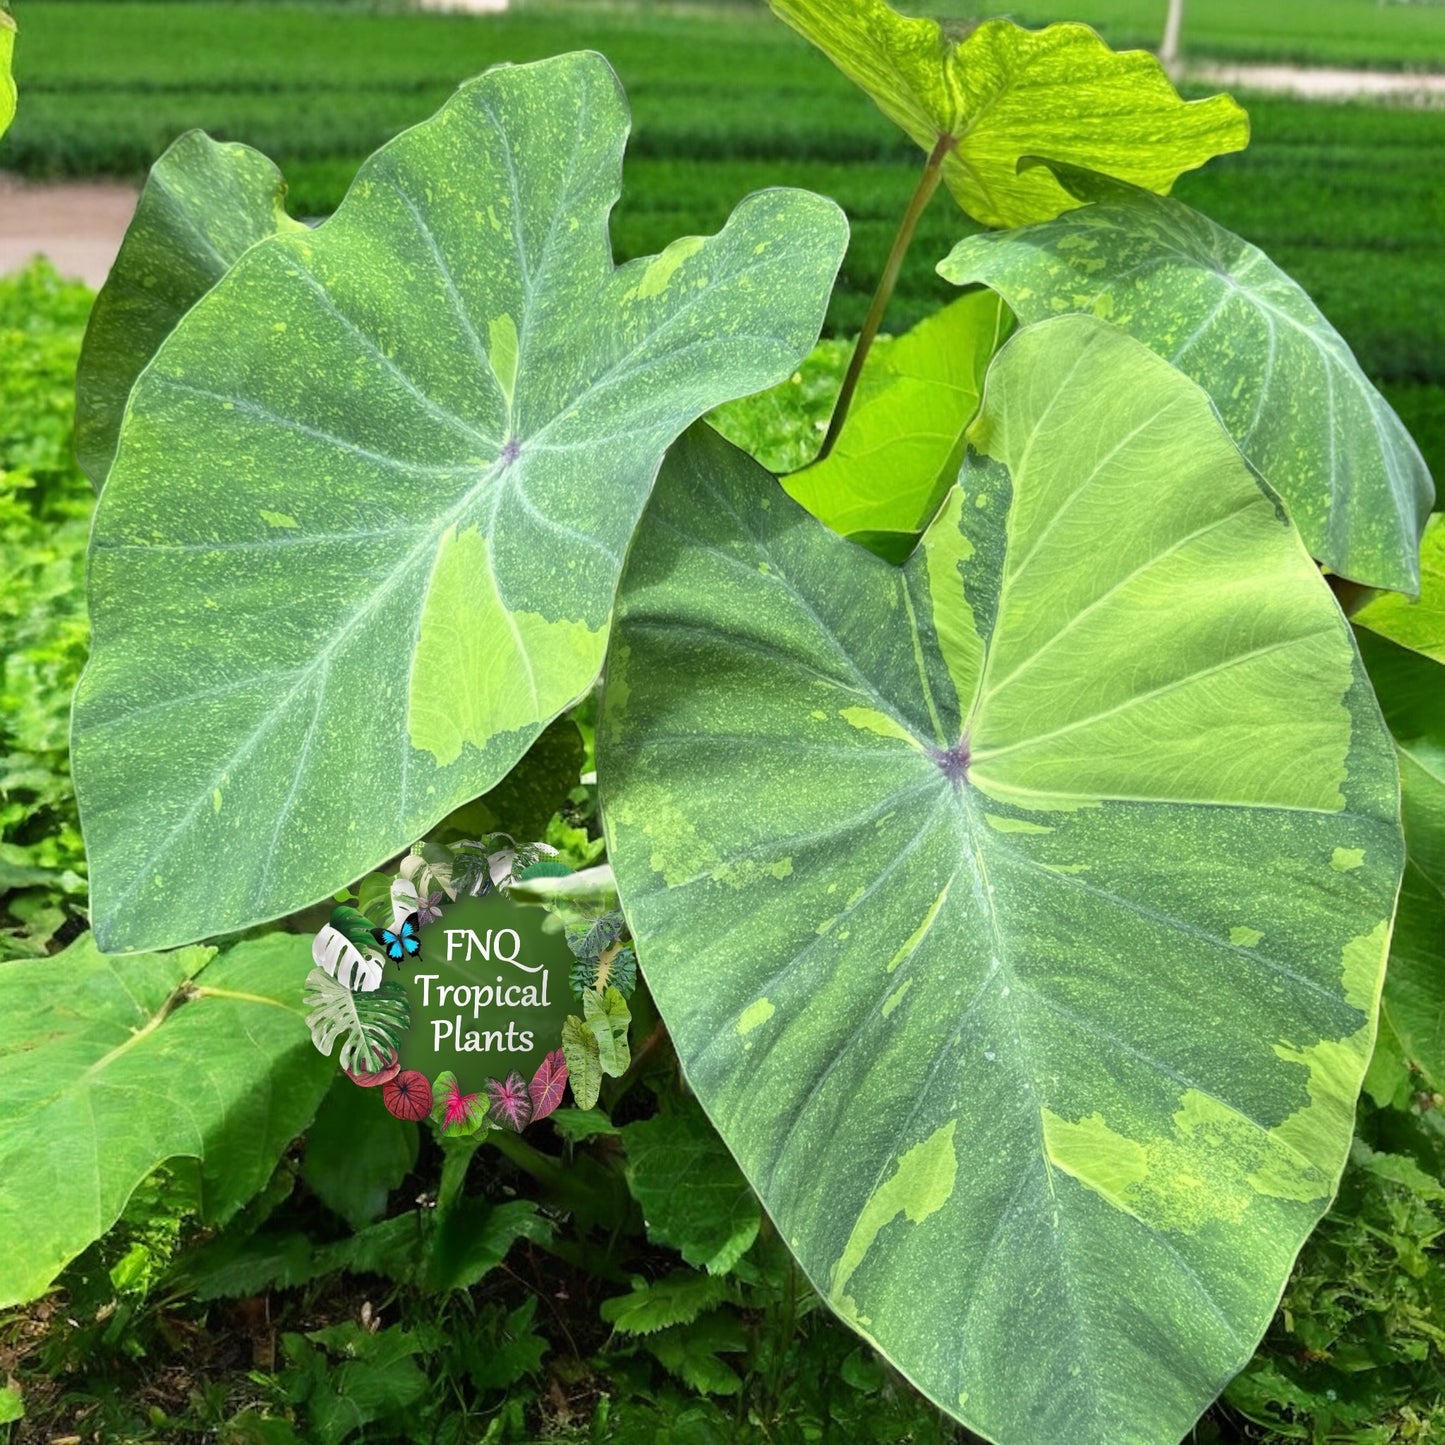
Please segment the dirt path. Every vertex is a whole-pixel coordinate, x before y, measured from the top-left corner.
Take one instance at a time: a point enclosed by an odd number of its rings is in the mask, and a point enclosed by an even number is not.
[[[38,253],[48,257],[64,277],[81,279],[97,288],[106,277],[134,209],[137,192],[133,186],[109,182],[50,185],[35,185],[0,175],[0,275],[16,270]]]

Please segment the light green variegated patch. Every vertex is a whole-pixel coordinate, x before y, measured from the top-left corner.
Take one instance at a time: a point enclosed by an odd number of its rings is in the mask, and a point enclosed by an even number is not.
[[[97,488],[103,485],[115,455],[125,405],[135,380],[180,319],[254,243],[273,235],[306,229],[285,213],[282,175],[267,157],[245,145],[216,142],[202,131],[191,131],[173,143],[152,168],[116,260],[92,310],[77,370],[75,436],[76,457]]]
[[[1010,313],[994,293],[982,291],[955,301],[891,344],[871,352],[846,422],[829,457],[784,478],[784,489],[821,521],[893,561],[903,561],[955,481],[964,451],[964,432],[976,412],[988,364],[1013,325]]]
[[[1047,170],[1018,168],[1021,157],[1041,156],[1102,172],[1157,191],[1167,191],[1180,173],[1248,144],[1248,120],[1243,110],[1227,96],[1183,102],[1157,60],[1145,51],[1112,52],[1092,29],[1080,24],[1057,24],[1032,32],[1003,19],[988,20],[956,40],[934,19],[904,17],[880,0],[768,0],[774,12],[818,47],[924,150],[932,152],[941,139],[952,143],[943,163],[943,180],[964,210],[987,226],[1015,226],[1049,218],[1077,203]]]
[[[629,116],[615,76],[601,56],[582,54],[489,72],[370,159],[332,220],[257,243],[179,323],[136,384],[94,529],[89,578],[95,646],[74,707],[74,767],[91,868],[93,924],[107,947],[130,950],[219,933],[292,911],[379,864],[505,774],[555,715],[594,681],[623,555],[668,443],[705,410],[789,376],[815,341],[847,233],[836,205],[801,191],[768,190],[743,201],[720,234],[615,268],[607,236]]]
[[[1235,441],[1283,501],[1313,555],[1337,573],[1372,586],[1418,592],[1417,546],[1434,498],[1433,484],[1420,451],[1391,407],[1364,375],[1348,346],[1299,285],[1254,247],[1178,201],[1060,166],[1059,174],[1081,198],[1094,202],[1043,224],[966,238],[937,269],[957,285],[984,283],[1000,294],[1022,321],[1038,321],[1069,311],[1105,317],[1181,369],[1208,392]]]
[[[699,428],[674,449],[630,556],[608,668],[598,758],[610,854],[644,969],[691,1083],[818,1289],[942,1407],[1008,1445],[1172,1445],[1251,1352],[1272,1314],[1296,1251],[1330,1201],[1349,1145],[1354,1101],[1367,1062],[1401,853],[1392,752],[1342,617],[1295,533],[1222,430],[1203,392],[1144,347],[1094,318],[1066,317],[1023,329],[996,359],[958,491],[901,570],[847,543],[774,494],[754,463]],[[729,873],[782,854],[792,871],[733,889]],[[766,998],[767,1024],[742,1035],[736,1023]],[[1336,848],[1359,852],[1359,867],[1332,867]]]

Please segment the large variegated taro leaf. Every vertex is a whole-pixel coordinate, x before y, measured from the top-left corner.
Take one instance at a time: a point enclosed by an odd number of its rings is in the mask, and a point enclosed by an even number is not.
[[[1023,322],[1071,311],[1104,316],[1175,364],[1208,392],[1235,441],[1284,502],[1313,555],[1336,572],[1369,585],[1418,592],[1417,547],[1435,492],[1423,458],[1401,421],[1361,370],[1348,346],[1299,285],[1255,247],[1178,201],[1061,166],[1060,173],[1078,195],[1097,201],[1040,225],[964,239],[937,269],[957,284],[984,283],[1002,296]]]
[[[306,939],[280,932],[241,942],[218,957],[207,947],[119,961],[102,955],[88,932],[54,959],[0,963],[0,1083],[7,1105],[0,1137],[0,1309],[36,1297],[49,1287],[62,1268],[114,1224],[138,1185],[160,1165],[181,1159],[198,1161],[201,1215],[222,1223],[266,1185],[283,1150],[307,1127],[337,1070],[312,1047],[297,989],[307,961]]]
[[[179,320],[253,244],[279,232],[305,229],[284,210],[285,185],[278,170],[264,155],[244,145],[218,142],[195,130],[179,138],[154,164],[108,279],[95,300],[77,370],[75,444],[77,459],[98,488],[103,484],[113,460],[126,401],[137,376]]]
[[[847,231],[837,206],[802,191],[765,191],[743,202],[717,237],[680,240],[658,257],[613,268],[606,219],[618,192],[627,107],[610,67],[593,54],[491,71],[367,162],[338,213],[318,229],[259,242],[183,319],[137,383],[96,517],[89,574],[95,648],[75,700],[74,767],[91,864],[93,924],[106,948],[128,950],[218,933],[300,907],[377,864],[503,776],[552,717],[588,688],[601,662],[622,556],[669,442],[706,409],[786,377],[815,341]]]
[[[1086,25],[1066,23],[1031,32],[1003,19],[988,20],[957,40],[934,19],[903,17],[882,0],[768,0],[774,12],[818,47],[926,152],[949,143],[942,178],[963,210],[988,226],[1012,226],[1047,219],[1077,203],[1049,172],[1017,167],[1024,156],[1043,156],[1096,170],[1159,191],[1168,191],[1179,174],[1248,144],[1246,113],[1228,96],[1183,102],[1155,57],[1143,51],[1115,53]]]
[[[611,859],[643,967],[691,1083],[819,1292],[943,1408],[1005,1445],[1171,1445],[1252,1351],[1274,1309],[1296,1252],[1336,1189],[1370,1046],[1402,850],[1390,746],[1340,613],[1294,532],[1228,440],[1201,391],[1141,345],[1095,318],[1066,317],[1021,330],[994,362],[959,486],[901,570],[830,534],[720,440],[695,433],[675,450],[633,545],[609,656],[598,760]]]

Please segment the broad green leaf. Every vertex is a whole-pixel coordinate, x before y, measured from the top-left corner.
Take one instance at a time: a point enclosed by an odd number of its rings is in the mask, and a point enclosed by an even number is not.
[[[659,256],[613,268],[606,221],[618,193],[627,108],[610,66],[593,54],[491,70],[366,162],[338,213],[317,230],[276,236],[253,247],[174,329],[133,390],[116,460],[97,508],[89,571],[95,646],[76,696],[74,766],[91,867],[93,924],[106,947],[132,949],[213,934],[293,911],[395,854],[456,807],[496,784],[555,715],[588,689],[600,664],[623,554],[668,443],[706,409],[788,376],[816,337],[847,232],[838,207],[806,192],[771,190],[745,199],[717,237],[680,239]]]
[[[180,137],[153,165],[120,250],[91,313],[76,376],[75,446],[77,458],[97,488],[102,486],[113,462],[125,406],[135,380],[180,319],[255,242],[279,233],[306,229],[285,213],[282,175],[268,158],[243,144],[216,142],[199,130]]]
[[[926,320],[886,349],[872,351],[862,373],[859,390],[834,450],[824,459],[784,479],[785,490],[821,521],[891,560],[902,562],[957,477],[964,450],[964,431],[977,410],[987,366],[1011,327],[1010,313],[994,293],[982,291],[958,300]]]
[[[983,283],[1000,293],[1024,323],[1071,311],[1104,316],[1178,367],[1208,392],[1234,440],[1284,502],[1313,555],[1334,571],[1368,585],[1418,591],[1417,547],[1435,492],[1420,451],[1391,407],[1366,378],[1346,343],[1300,287],[1259,250],[1178,201],[1063,170],[1071,187],[1101,200],[1041,225],[963,240],[938,269],[955,284]]]
[[[16,27],[13,18],[6,12],[0,10],[0,137],[4,134],[15,114],[17,103],[17,93],[12,71]]]
[[[1445,1089],[1445,666],[1363,629],[1357,634],[1361,652],[1398,752],[1403,820],[1407,850],[1382,1003],[1381,1035],[1392,1034],[1405,1060],[1420,1072],[1431,1090]],[[1428,581],[1422,600],[1440,604],[1438,579],[1432,588]]]
[[[1274,1311],[1294,1256],[1336,1190],[1368,1056],[1402,850],[1390,745],[1338,608],[1293,530],[1227,438],[1202,391],[1138,343],[1094,318],[1065,317],[1021,330],[995,360],[959,487],[901,570],[836,537],[766,485],[756,465],[700,429],[674,450],[629,558],[599,731],[599,773],[612,862],[644,972],[692,1087],[820,1294],[943,1408],[1006,1445],[1172,1445],[1250,1353]]]
[[[306,1150],[300,1174],[322,1202],[358,1230],[384,1214],[388,1197],[416,1164],[420,1135],[416,1127],[393,1117],[383,1106],[377,1090],[356,1087],[345,1075],[337,1075],[306,1135]]]
[[[1351,616],[1355,623],[1439,663],[1445,663],[1445,516],[1437,515],[1429,519],[1420,542],[1419,555],[1420,583],[1418,600],[1412,602],[1400,595],[1388,593],[1374,598]]]
[[[1032,32],[1003,19],[988,20],[957,40],[934,19],[904,17],[880,0],[768,0],[774,12],[819,48],[924,150],[932,152],[942,137],[955,142],[943,162],[943,180],[964,210],[988,226],[1013,226],[1050,218],[1077,203],[1049,172],[1017,167],[1024,156],[1042,156],[1111,175],[1165,193],[1180,173],[1248,144],[1247,114],[1227,95],[1184,103],[1157,60],[1145,51],[1112,52],[1088,26],[1068,22]]]
[[[181,1156],[201,1160],[204,1213],[221,1223],[263,1188],[283,1150],[310,1122],[336,1070],[314,1050],[301,1013],[300,986],[307,964],[307,944],[300,936],[277,933],[241,943],[219,957],[205,947],[123,960],[105,957],[86,933],[56,958],[0,964],[0,1084],[7,1102],[6,1126],[0,1133],[0,1308],[29,1300],[47,1288],[65,1265],[114,1224],[137,1185],[159,1165]]]
[[[628,1159],[626,1173],[632,1194],[642,1209],[649,1240],[677,1249],[689,1264],[715,1274],[727,1274],[756,1240],[762,1219],[757,1199],[702,1110],[689,1101],[675,1113],[658,1116],[625,1126],[622,1133]]]

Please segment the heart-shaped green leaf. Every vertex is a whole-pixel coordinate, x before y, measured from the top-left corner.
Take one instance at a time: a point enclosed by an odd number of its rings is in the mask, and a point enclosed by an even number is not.
[[[17,102],[17,93],[12,71],[16,27],[13,18],[7,13],[0,10],[0,137],[4,134],[15,114]]]
[[[284,210],[285,185],[277,168],[263,154],[241,144],[216,142],[199,130],[180,137],[153,166],[116,259],[92,310],[77,371],[75,445],[77,458],[97,488],[103,485],[113,461],[126,402],[136,378],[183,315],[205,294],[253,243],[282,232],[306,229]]]
[[[308,956],[305,938],[278,933],[240,943],[220,957],[202,948],[120,961],[102,956],[88,932],[56,958],[0,964],[0,1082],[8,1107],[0,1142],[0,1308],[41,1294],[66,1264],[113,1225],[138,1184],[160,1165],[183,1157],[200,1161],[205,1217],[221,1223],[265,1187],[283,1150],[308,1126],[336,1070],[315,1050],[301,1015],[300,990]]]
[[[893,561],[903,561],[957,476],[964,449],[963,432],[976,412],[988,364],[1012,325],[1010,314],[994,293],[983,291],[958,299],[885,348],[872,351],[861,375],[859,389],[835,447],[828,457],[784,479],[785,490],[824,523]]]
[[[1352,615],[1353,622],[1439,663],[1445,663],[1445,515],[1436,514],[1427,524],[1419,546],[1419,598],[1412,602],[1397,593],[1386,593],[1374,598]]]
[[[614,75],[601,56],[581,54],[489,72],[367,162],[339,212],[320,228],[256,244],[184,318],[137,383],[94,525],[90,582],[95,647],[75,701],[74,768],[90,858],[94,928],[107,947],[124,950],[214,934],[294,910],[375,866],[504,775],[551,718],[589,687],[602,657],[621,560],[667,444],[704,410],[788,376],[815,341],[847,231],[836,205],[802,191],[766,191],[743,202],[717,237],[681,239],[659,256],[613,268],[606,219],[617,196],[628,111]]]
[[[1102,199],[1035,227],[966,238],[937,269],[955,284],[983,283],[999,292],[1025,323],[1072,310],[1106,317],[1180,368],[1208,392],[1235,441],[1285,503],[1312,554],[1338,573],[1373,586],[1418,591],[1417,546],[1435,493],[1425,462],[1401,421],[1365,376],[1347,345],[1301,288],[1256,248],[1178,201],[1060,167],[1072,190]]]
[[[1167,191],[1179,174],[1248,144],[1246,113],[1227,95],[1184,103],[1157,60],[1145,51],[1112,52],[1088,26],[1068,23],[1033,32],[1002,19],[985,21],[961,39],[953,39],[936,20],[901,16],[882,0],[768,0],[774,12],[819,48],[924,150],[931,152],[943,137],[954,143],[943,163],[944,181],[964,211],[989,226],[1013,226],[1050,218],[1077,203],[1047,170],[1017,168],[1022,156],[1042,156],[1099,171],[1157,191]]]
[[[1139,343],[1094,318],[1065,317],[1021,330],[995,360],[959,487],[901,570],[834,536],[775,491],[744,455],[697,431],[674,451],[630,554],[608,666],[598,759],[610,855],[644,970],[692,1086],[820,1293],[941,1406],[1005,1445],[1172,1445],[1252,1350],[1273,1312],[1294,1256],[1336,1189],[1367,1059],[1402,852],[1392,752],[1342,617],[1294,531],[1242,461],[1199,389]]]

